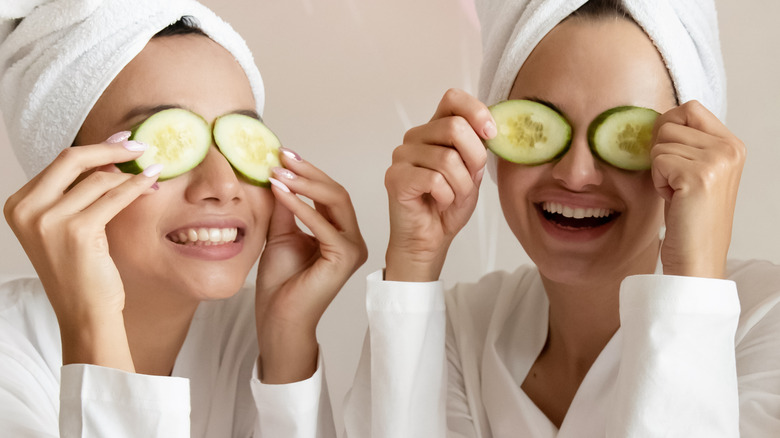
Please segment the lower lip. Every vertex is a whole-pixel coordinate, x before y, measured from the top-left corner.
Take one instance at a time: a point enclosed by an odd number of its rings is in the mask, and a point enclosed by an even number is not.
[[[612,228],[613,224],[620,218],[617,218],[601,226],[590,228],[565,228],[546,219],[540,208],[536,208],[538,216],[541,222],[543,228],[547,234],[555,238],[569,242],[588,242],[599,238]]]
[[[243,250],[243,240],[217,245],[205,245],[179,244],[169,240],[169,242],[174,248],[178,252],[188,257],[204,260],[213,261],[228,260],[238,255]]]

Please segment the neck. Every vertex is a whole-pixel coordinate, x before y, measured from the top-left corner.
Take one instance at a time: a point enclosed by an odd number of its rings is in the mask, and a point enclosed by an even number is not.
[[[126,300],[123,312],[128,341],[136,372],[142,374],[167,376],[171,374],[175,361],[184,342],[193,316],[198,304],[197,300],[187,299],[173,294],[141,287],[133,288],[126,284]]]
[[[657,262],[658,246],[652,245],[637,260],[624,268],[614,270],[612,275],[596,275],[575,283],[559,282],[542,275],[542,279],[549,301],[549,326],[548,337],[543,353],[560,359],[566,364],[567,372],[574,376],[584,377],[593,363],[620,326],[619,307],[619,297],[620,285],[625,276],[654,273]]]

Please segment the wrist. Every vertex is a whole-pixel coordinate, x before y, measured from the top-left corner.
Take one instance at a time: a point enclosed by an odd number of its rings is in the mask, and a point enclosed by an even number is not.
[[[112,316],[104,315],[92,318],[88,317],[76,319],[58,318],[61,335],[63,365],[79,363],[95,365],[114,368],[129,372],[135,372],[134,366],[125,329],[123,316],[121,314]]]
[[[293,333],[281,333],[274,331],[265,331],[259,337],[259,379],[265,384],[286,384],[305,380],[309,378],[316,372],[319,348],[314,332],[297,334]]]
[[[439,254],[431,252],[416,252],[399,250],[389,246],[386,253],[385,262],[384,280],[389,281],[424,282],[437,281],[440,276],[446,256],[447,247]]]

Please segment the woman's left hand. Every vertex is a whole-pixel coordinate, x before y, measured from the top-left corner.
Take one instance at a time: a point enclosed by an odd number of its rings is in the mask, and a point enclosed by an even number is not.
[[[652,177],[657,191],[665,200],[665,214],[666,232],[661,251],[664,274],[716,278],[723,278],[731,237],[732,223],[739,183],[746,153],[745,146],[720,120],[697,101],[691,101],[669,111],[658,118],[654,128],[652,156]]]
[[[277,201],[270,224],[266,245],[258,267],[256,313],[260,355],[261,379],[266,383],[287,383],[308,379],[316,371],[318,351],[316,327],[324,311],[348,279],[367,259],[367,250],[359,229],[354,209],[347,191],[324,173],[309,163],[297,158],[297,154],[288,151],[283,156],[284,169],[275,169],[274,177],[288,188],[274,184],[272,189]],[[300,230],[295,223],[295,216],[314,234],[312,236]],[[295,195],[306,196],[314,202],[314,209]]]

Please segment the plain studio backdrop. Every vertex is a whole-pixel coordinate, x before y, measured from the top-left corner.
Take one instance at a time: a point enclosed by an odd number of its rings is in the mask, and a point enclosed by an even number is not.
[[[453,86],[475,93],[480,59],[478,30],[469,0],[303,0],[297,1],[201,0],[232,25],[246,38],[266,83],[267,99],[264,119],[286,145],[330,174],[350,191],[371,256],[336,298],[321,321],[318,333],[324,352],[330,391],[339,431],[343,398],[350,385],[362,345],[366,323],[364,300],[365,275],[383,267],[388,234],[387,201],[383,180],[394,147],[399,145],[406,130],[429,120],[442,94]],[[780,30],[776,25],[780,3],[773,0],[732,1],[717,0],[728,80],[728,127],[747,144],[748,156],[742,178],[730,254],[736,258],[757,258],[780,262],[780,235],[777,224],[780,213],[777,189],[780,184],[780,149],[777,144],[780,137]],[[486,176],[479,205],[470,222],[453,244],[442,277],[448,283],[472,281],[491,269],[513,269],[529,260],[502,219],[494,185]],[[34,271],[10,229],[5,224],[0,227],[0,277],[5,278],[34,275]],[[0,125],[0,197],[4,200],[27,181],[12,153],[4,128]]]

